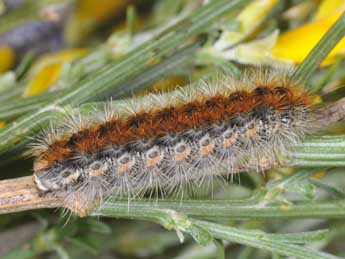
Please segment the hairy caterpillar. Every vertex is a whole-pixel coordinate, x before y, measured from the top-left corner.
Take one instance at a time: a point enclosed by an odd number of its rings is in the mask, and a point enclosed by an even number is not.
[[[268,166],[279,163],[279,158],[291,145],[296,144],[307,134],[318,128],[316,109],[312,104],[312,98],[299,82],[293,81],[287,72],[271,70],[260,70],[243,73],[239,80],[228,75],[211,82],[202,81],[195,87],[187,87],[163,94],[151,94],[140,99],[133,99],[122,105],[111,104],[103,111],[96,112],[85,118],[76,116],[55,127],[36,143],[33,152],[36,157],[34,165],[34,179],[40,192],[66,197],[64,206],[83,215],[108,196],[129,197],[139,197],[150,191],[164,195],[178,192],[192,185],[199,185],[210,180],[214,177],[225,177],[241,171],[262,171]]]

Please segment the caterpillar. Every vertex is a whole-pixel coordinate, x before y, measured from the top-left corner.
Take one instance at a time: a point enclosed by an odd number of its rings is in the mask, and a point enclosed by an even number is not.
[[[301,82],[294,80],[289,72],[269,69],[242,72],[239,80],[231,75],[223,75],[214,80],[198,82],[197,86],[188,86],[166,93],[152,94],[139,98],[131,99],[121,104],[111,102],[104,110],[98,110],[85,117],[78,114],[53,127],[37,140],[32,151],[35,157],[34,166],[34,180],[38,189],[43,195],[47,193],[65,197],[65,206],[81,215],[87,215],[97,204],[101,204],[108,196],[135,198],[148,194],[172,195],[195,186],[200,186],[216,178],[228,177],[242,171],[252,171],[261,172],[271,165],[279,165],[281,156],[293,145],[298,144],[306,135],[318,129],[317,108],[313,105],[312,98]]]

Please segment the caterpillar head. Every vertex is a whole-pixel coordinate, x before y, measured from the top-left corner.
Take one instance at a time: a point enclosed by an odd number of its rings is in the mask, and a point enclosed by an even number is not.
[[[81,174],[80,170],[76,170],[68,168],[61,170],[53,168],[35,172],[34,175],[34,181],[36,184],[39,191],[44,192],[49,192],[66,190],[70,186],[74,185],[81,179]]]

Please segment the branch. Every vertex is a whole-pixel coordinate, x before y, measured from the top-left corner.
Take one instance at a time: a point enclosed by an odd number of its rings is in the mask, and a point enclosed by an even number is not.
[[[37,188],[33,180],[32,175],[24,177],[0,181],[0,214],[3,214],[28,210],[38,209],[45,208],[52,208],[61,207],[62,201],[50,195],[40,196],[38,192]]]

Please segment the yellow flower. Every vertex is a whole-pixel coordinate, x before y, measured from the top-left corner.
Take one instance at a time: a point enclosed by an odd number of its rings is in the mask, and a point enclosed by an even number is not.
[[[203,55],[230,60],[245,64],[280,66],[298,64],[302,62],[319,41],[336,21],[345,9],[345,1],[333,0],[325,0],[320,3],[318,10],[316,10],[314,19],[308,23],[302,25],[289,31],[278,34],[278,31],[274,31],[270,34],[251,41],[240,42],[249,35],[252,36],[257,32],[257,26],[262,22],[269,12],[275,5],[277,1],[261,0],[255,0],[249,5],[236,17],[236,21],[240,23],[237,31],[225,29],[219,39],[211,46],[204,47],[200,52]],[[337,44],[320,66],[325,66],[334,62],[337,57],[345,55],[345,38]],[[306,11],[310,12],[313,10],[308,7]]]
[[[5,122],[0,120],[0,129],[4,127],[5,127],[6,123]]]
[[[82,57],[86,54],[87,50],[83,49],[77,49],[73,50],[64,50],[45,55],[38,62],[33,69],[30,76],[31,80],[29,82],[25,92],[24,91],[24,96],[31,96],[46,91],[58,78],[63,64],[76,58]]]
[[[297,28],[283,33],[279,36],[275,45],[272,49],[272,55],[278,59],[282,59],[296,63],[301,63],[312,49],[324,35],[335,22],[339,18],[340,14],[337,14],[332,16],[303,25]],[[342,39],[336,46],[327,57],[321,65],[321,66],[325,66],[330,64],[334,62],[335,58],[339,55],[345,55],[345,39]]]
[[[0,73],[2,73],[6,71],[12,67],[14,65],[15,61],[15,55],[13,51],[10,47],[4,46],[0,46]]]
[[[336,21],[345,9],[345,1],[341,0],[323,0],[320,4],[312,22],[308,23],[297,28],[283,33],[279,36],[277,42],[272,50],[272,55],[277,58],[291,61],[295,63],[301,63],[312,49]],[[334,62],[337,56],[345,54],[345,39],[342,39],[336,46],[322,63],[321,66],[325,66]]]
[[[345,1],[343,0],[323,0],[319,6],[319,7],[314,18],[316,20],[320,20],[328,17],[332,15],[338,14],[343,11],[345,10]]]

